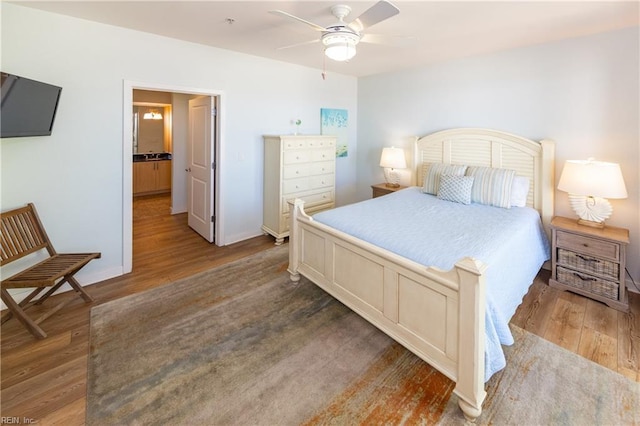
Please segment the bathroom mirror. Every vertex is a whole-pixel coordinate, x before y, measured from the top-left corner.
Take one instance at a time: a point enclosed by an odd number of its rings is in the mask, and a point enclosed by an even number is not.
[[[133,154],[158,153],[171,152],[171,107],[163,104],[151,104],[147,103],[141,104],[134,103],[133,108]]]

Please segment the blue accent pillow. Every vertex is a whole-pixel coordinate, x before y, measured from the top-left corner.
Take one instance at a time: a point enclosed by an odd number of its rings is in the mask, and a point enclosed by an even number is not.
[[[471,202],[471,196],[474,179],[474,177],[470,176],[446,175],[442,175],[440,178],[440,184],[438,189],[437,196],[440,199],[469,205]]]

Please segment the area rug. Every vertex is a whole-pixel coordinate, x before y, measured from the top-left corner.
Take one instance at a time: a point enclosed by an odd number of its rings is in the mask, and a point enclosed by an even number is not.
[[[287,274],[287,244],[159,288],[100,305],[92,308],[86,424],[95,425],[213,424],[217,425],[378,424],[463,424],[453,383],[304,278],[294,285]],[[632,424],[640,422],[640,391],[638,384],[514,327],[515,345],[507,349],[508,368],[495,375],[487,385],[488,395],[478,424]]]

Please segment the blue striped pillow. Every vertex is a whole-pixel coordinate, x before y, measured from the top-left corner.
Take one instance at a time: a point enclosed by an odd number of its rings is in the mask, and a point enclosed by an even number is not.
[[[456,165],[441,163],[429,163],[425,172],[423,188],[423,192],[429,194],[436,195],[440,184],[440,177],[443,175],[452,175],[463,176],[467,167],[466,165]]]
[[[484,204],[508,209],[512,206],[510,201],[513,182],[516,171],[508,169],[469,166],[466,171],[466,176],[474,176],[471,198],[472,202]]]

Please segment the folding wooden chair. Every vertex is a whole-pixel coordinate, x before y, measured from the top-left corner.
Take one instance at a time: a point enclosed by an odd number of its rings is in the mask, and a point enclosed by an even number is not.
[[[1,298],[9,310],[0,320],[3,324],[14,315],[36,338],[44,338],[48,335],[37,325],[61,309],[73,299],[69,299],[52,308],[34,321],[26,315],[25,310],[34,305],[40,305],[51,295],[66,282],[87,302],[94,301],[76,280],[73,275],[92,260],[101,257],[101,253],[58,254],[53,247],[38,216],[34,205],[30,202],[27,206],[10,211],[1,214],[0,267],[45,248],[50,256],[46,259],[8,278],[1,281]],[[19,303],[15,301],[7,290],[15,288],[36,288],[26,298]],[[45,289],[51,288],[34,302],[33,299]]]

